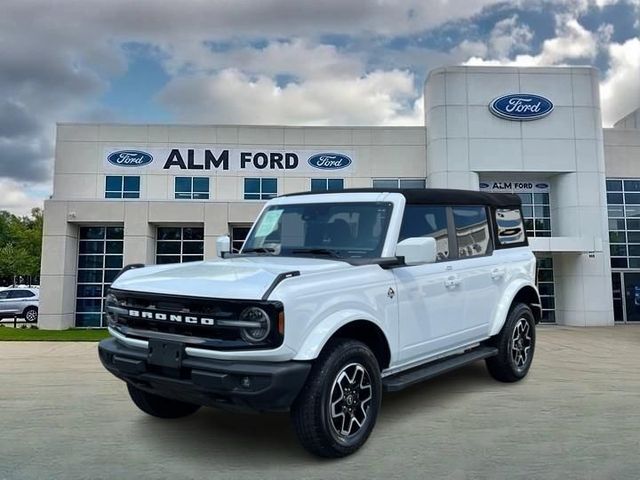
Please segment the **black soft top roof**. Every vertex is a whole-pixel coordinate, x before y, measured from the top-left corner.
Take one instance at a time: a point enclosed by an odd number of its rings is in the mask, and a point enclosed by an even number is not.
[[[505,193],[491,193],[468,190],[454,189],[437,189],[433,188],[419,189],[398,189],[376,188],[353,188],[355,189],[332,190],[324,192],[303,192],[281,195],[284,197],[306,195],[312,195],[328,193],[399,193],[405,196],[407,204],[435,204],[458,205],[487,205],[495,207],[515,207],[519,208],[521,204],[521,200],[518,195]]]

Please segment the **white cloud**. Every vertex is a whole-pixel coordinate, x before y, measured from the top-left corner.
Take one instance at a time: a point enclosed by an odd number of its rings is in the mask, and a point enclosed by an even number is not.
[[[357,76],[344,76],[313,78],[299,83],[290,83],[280,88],[272,78],[263,75],[252,77],[236,69],[227,69],[212,75],[192,75],[173,78],[159,96],[159,100],[181,120],[192,122],[264,124],[337,125],[384,125],[406,123],[413,124],[420,123],[420,113],[415,104],[415,80],[411,72],[398,70],[384,71],[375,71]]]
[[[534,35],[529,26],[518,23],[518,16],[514,14],[510,17],[504,19],[496,23],[490,34],[489,42],[489,51],[491,55],[497,58],[504,58],[509,56],[515,52],[524,52],[530,49],[529,45]]]
[[[601,85],[601,102],[603,109],[603,122],[605,126],[609,126],[630,112],[640,107],[640,38],[633,38],[621,44],[617,43],[611,44],[608,49],[610,60],[609,68]]]
[[[35,197],[29,194],[29,185],[25,183],[19,183],[9,179],[0,177],[0,192],[3,192],[0,196],[0,210],[6,210],[17,215],[28,215],[32,208],[38,207],[42,208],[43,202],[40,196]]]

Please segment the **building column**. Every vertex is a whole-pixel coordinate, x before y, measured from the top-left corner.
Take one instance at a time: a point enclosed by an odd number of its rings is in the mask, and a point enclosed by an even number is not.
[[[552,209],[552,227],[554,236],[580,237],[593,240],[594,251],[583,253],[554,253],[554,273],[557,323],[562,325],[579,326],[605,326],[614,324],[608,236],[605,180],[604,172],[586,172],[559,174],[552,179],[551,199]]]
[[[45,201],[44,209],[43,242],[41,265],[38,328],[45,330],[59,330],[71,328],[75,325],[74,318],[76,290],[78,234],[78,226],[69,222],[66,202],[49,201]]]
[[[204,207],[204,260],[215,260],[217,256],[216,242],[219,236],[225,235],[229,235],[228,206],[226,203],[207,203]]]
[[[123,266],[130,264],[139,263],[147,265],[151,265],[155,264],[155,228],[149,222],[149,202],[125,202],[124,237]]]

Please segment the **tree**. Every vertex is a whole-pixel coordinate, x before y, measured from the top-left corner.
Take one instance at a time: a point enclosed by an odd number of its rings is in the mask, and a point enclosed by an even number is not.
[[[0,211],[0,277],[7,277],[12,278],[17,275],[28,276],[38,276],[40,271],[40,265],[42,242],[43,213],[41,209],[36,208],[31,211],[31,216],[19,217],[5,211]]]

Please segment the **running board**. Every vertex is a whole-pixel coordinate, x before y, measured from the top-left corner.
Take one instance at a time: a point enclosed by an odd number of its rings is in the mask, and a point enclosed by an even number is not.
[[[494,347],[482,346],[464,353],[449,357],[414,368],[382,379],[383,387],[384,391],[393,392],[398,391],[423,381],[440,375],[476,361],[497,355],[498,349]]]

